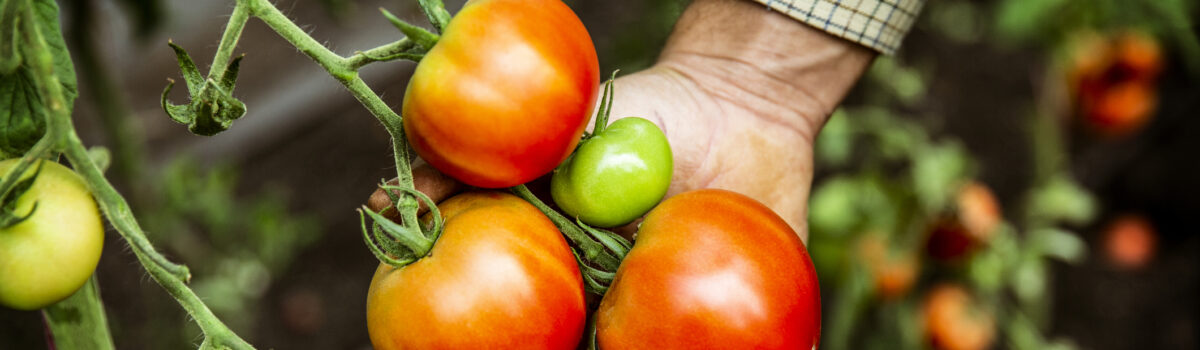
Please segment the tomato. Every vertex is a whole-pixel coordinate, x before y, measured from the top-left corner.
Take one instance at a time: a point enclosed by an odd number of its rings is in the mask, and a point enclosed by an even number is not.
[[[919,261],[912,251],[894,251],[888,246],[892,242],[882,233],[867,233],[857,242],[857,251],[860,258],[873,278],[876,291],[881,298],[887,300],[895,300],[906,295],[914,284],[920,268]]]
[[[932,289],[927,296],[924,304],[925,330],[926,336],[934,349],[949,350],[979,350],[988,349],[994,340],[995,336],[995,322],[992,315],[984,309],[976,307],[974,300],[963,287],[956,285],[941,285]]]
[[[643,215],[661,200],[666,193],[671,180],[673,167],[671,150],[665,135],[656,125],[646,119],[631,117],[618,120],[592,137],[582,142],[576,151],[561,165],[555,170],[551,184],[551,195],[562,210],[571,216],[577,217],[587,224],[600,227],[612,227],[624,225]]]
[[[23,310],[40,309],[70,296],[91,277],[101,256],[104,228],[97,205],[83,179],[66,167],[54,162],[41,161],[42,170],[30,188],[16,200],[15,213],[21,215],[29,212],[36,202],[37,208],[30,217],[16,225],[0,229],[0,305]],[[18,163],[19,159],[0,161],[0,177],[6,176]],[[26,173],[32,174],[36,163]]]
[[[688,192],[667,199],[649,213],[641,225],[636,242],[622,263],[596,314],[597,341],[601,349],[812,349],[818,344],[820,328],[820,303],[818,279],[808,254],[799,237],[782,218],[760,203],[743,195],[723,190],[708,189]]]
[[[1084,122],[1103,136],[1116,137],[1127,135],[1137,130],[1151,118],[1158,104],[1157,80],[1163,67],[1164,59],[1160,45],[1155,37],[1139,31],[1105,34],[1086,33],[1075,40],[1074,48],[1069,53],[1070,60],[1066,69],[1066,80],[1075,100],[1076,107]]]
[[[585,304],[582,277],[568,245],[553,223],[530,204],[510,194],[495,192],[470,192],[453,197],[439,205],[445,220],[444,230],[427,256],[401,269],[380,263],[371,283],[367,299],[367,320],[369,334],[375,349],[476,349],[485,348],[574,349],[580,340],[585,323]]]
[[[438,170],[469,185],[487,188],[509,187],[524,183],[550,172],[570,154],[577,144],[593,109],[599,82],[597,55],[586,29],[570,9],[559,0],[478,0],[467,3],[449,23],[439,41],[420,61],[409,83],[402,107],[406,134],[416,152]]]
[[[1127,214],[1113,220],[1108,226],[1103,238],[1103,247],[1109,261],[1118,267],[1128,269],[1137,269],[1145,266],[1156,256],[1157,244],[1157,233],[1153,226],[1145,217],[1134,214]]]
[[[1001,225],[1003,221],[1000,205],[990,189],[984,184],[977,182],[969,182],[960,188],[956,199],[957,205],[953,216],[938,220],[931,227],[926,245],[929,256],[939,260],[948,261],[957,261],[973,252],[990,240]]]

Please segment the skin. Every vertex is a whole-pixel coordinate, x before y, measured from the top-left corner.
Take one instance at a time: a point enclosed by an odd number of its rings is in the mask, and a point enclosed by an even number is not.
[[[367,321],[369,334],[375,349],[574,349],[581,337],[585,321],[585,302],[582,278],[567,243],[554,225],[536,208],[516,196],[498,192],[470,192],[453,197],[439,205],[446,227],[428,256],[400,269],[380,263],[371,283],[367,298]]]
[[[666,200],[648,214],[639,231],[639,238],[620,266],[615,279],[596,312],[597,341],[606,350],[629,349],[812,349],[818,342],[820,330],[820,301],[817,275],[805,248],[795,233],[783,220],[761,204],[745,196],[724,190],[707,189],[684,193]]]
[[[867,68],[876,53],[860,45],[832,36],[754,2],[742,0],[694,0],[682,15],[654,67],[617,79],[612,117],[639,116],[651,120],[666,133],[674,155],[674,172],[668,197],[693,189],[720,188],[742,193],[763,203],[780,215],[803,239],[807,240],[806,213],[813,172],[813,140],[835,107]],[[430,181],[420,188],[437,201],[457,185],[450,181]],[[376,191],[372,209],[386,207],[386,194]]]
[[[0,305],[22,310],[33,310],[42,308],[66,298],[80,288],[91,276],[99,261],[103,245],[103,224],[96,204],[83,180],[69,169],[57,163],[42,161],[42,171],[29,190],[17,200],[14,213],[27,214],[37,202],[37,209],[31,217],[17,225],[0,229]],[[0,162],[0,177],[5,175],[17,164],[18,158]]]

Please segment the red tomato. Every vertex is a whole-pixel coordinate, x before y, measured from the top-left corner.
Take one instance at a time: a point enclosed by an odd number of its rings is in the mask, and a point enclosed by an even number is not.
[[[380,263],[371,283],[367,299],[367,318],[369,334],[375,349],[574,349],[580,340],[585,323],[585,304],[582,278],[568,245],[553,223],[530,204],[512,195],[494,192],[472,192],[453,197],[439,206],[445,219],[445,229],[428,256],[402,268]]]
[[[636,243],[619,268],[616,278],[601,303],[596,316],[597,339],[601,349],[813,349],[819,341],[820,323],[819,284],[813,265],[801,240],[786,222],[764,205],[746,196],[729,191],[708,189],[684,193],[668,199],[650,212],[641,226]]]
[[[406,134],[416,152],[438,170],[469,185],[488,188],[509,187],[527,182],[551,171],[571,153],[578,142],[592,111],[599,82],[597,54],[586,29],[570,9],[559,0],[478,0],[470,2],[452,19],[438,43],[421,60],[408,86],[402,109]]]
[[[1155,256],[1157,244],[1157,234],[1152,224],[1142,216],[1134,214],[1127,214],[1116,219],[1110,223],[1104,237],[1104,246],[1107,257],[1116,266],[1129,269],[1135,269],[1143,267],[1149,263]]]

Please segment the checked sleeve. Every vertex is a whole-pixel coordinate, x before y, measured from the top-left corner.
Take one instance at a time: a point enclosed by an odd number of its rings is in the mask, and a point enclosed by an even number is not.
[[[917,16],[925,0],[754,0],[795,19],[834,35],[868,47],[886,55],[893,54],[914,23]]]

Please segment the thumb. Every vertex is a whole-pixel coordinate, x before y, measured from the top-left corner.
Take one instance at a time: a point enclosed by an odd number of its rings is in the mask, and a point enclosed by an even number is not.
[[[414,161],[412,170],[415,189],[430,197],[435,203],[439,202],[463,190],[465,186],[456,180],[439,172],[422,160]],[[398,212],[392,206],[393,204],[388,194],[381,188],[376,188],[367,201],[367,207],[371,210],[377,212],[391,220],[397,222],[401,220]],[[418,216],[429,210],[425,202],[419,202]],[[387,182],[388,185],[398,185],[398,179],[392,179]],[[400,196],[401,192],[393,190],[393,195]]]

